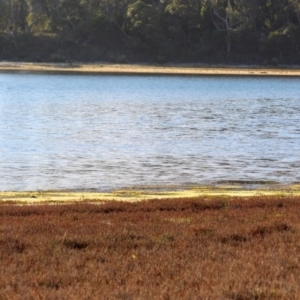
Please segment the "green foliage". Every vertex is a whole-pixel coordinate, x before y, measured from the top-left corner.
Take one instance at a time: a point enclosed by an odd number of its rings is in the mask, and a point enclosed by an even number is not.
[[[160,24],[160,18],[158,6],[155,4],[148,4],[141,0],[138,0],[128,6],[127,13],[127,27],[130,33],[149,49],[155,49],[158,44],[162,38],[159,24]]]
[[[0,34],[2,38],[2,48],[0,52],[0,59],[24,59],[24,50],[28,58],[37,56],[29,54],[31,50],[30,39],[22,47],[18,47],[18,36],[28,34],[36,37],[37,47],[43,50],[38,56],[51,61],[51,56],[58,52],[63,56],[83,60],[109,60],[112,56],[116,57],[126,55],[128,61],[148,60],[163,63],[169,61],[196,62],[227,62],[260,63],[266,59],[270,61],[275,57],[281,63],[294,63],[299,60],[300,0],[273,0],[250,1],[246,0],[124,0],[112,1],[96,0],[92,1],[86,0],[0,0]],[[45,39],[61,46],[53,53],[52,47],[44,47]]]

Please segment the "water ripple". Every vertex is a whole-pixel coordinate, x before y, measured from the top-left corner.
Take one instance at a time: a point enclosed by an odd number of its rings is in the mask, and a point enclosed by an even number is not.
[[[94,76],[35,75],[25,74],[0,74],[0,190],[65,189],[91,189],[104,190],[131,186],[180,184],[179,185],[234,181],[256,182],[261,181],[275,181],[281,183],[292,183],[300,180],[300,131],[298,126],[300,115],[299,78],[213,78]]]

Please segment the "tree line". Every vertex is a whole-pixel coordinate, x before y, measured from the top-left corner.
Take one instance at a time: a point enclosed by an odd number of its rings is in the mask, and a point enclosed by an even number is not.
[[[157,63],[180,62],[216,63],[273,64],[283,63],[288,64],[300,64],[300,0],[0,0],[0,60],[48,61],[65,61],[70,60],[93,61],[108,61],[121,63],[132,62],[150,62]]]

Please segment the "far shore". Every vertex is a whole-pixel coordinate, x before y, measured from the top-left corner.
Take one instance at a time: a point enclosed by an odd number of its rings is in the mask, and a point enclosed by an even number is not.
[[[42,73],[79,74],[91,74],[140,75],[153,75],[157,76],[161,75],[188,76],[265,76],[300,77],[300,66],[291,67],[287,66],[279,67],[241,66],[211,65],[193,64],[178,64],[170,65],[168,64],[160,66],[156,65],[138,64],[122,64],[96,63],[82,63],[78,62],[64,63],[34,63],[12,62],[0,62],[0,72]]]
[[[44,204],[48,203],[52,204],[82,202],[92,202],[101,203],[104,201],[115,201],[134,202],[150,200],[199,198],[200,197],[209,200],[217,198],[237,198],[235,197],[250,198],[260,196],[276,196],[281,197],[300,196],[300,184],[286,185],[282,185],[262,184],[255,188],[249,188],[243,184],[230,184],[226,185],[204,186],[182,187],[176,187],[163,189],[150,187],[140,188],[128,188],[116,190],[108,192],[86,191],[13,191],[0,191],[0,204],[12,203],[19,204]]]

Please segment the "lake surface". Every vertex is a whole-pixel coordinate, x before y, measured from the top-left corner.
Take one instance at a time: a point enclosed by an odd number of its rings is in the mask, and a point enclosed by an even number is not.
[[[170,185],[201,184],[240,180],[249,182],[264,181],[274,181],[284,184],[300,182],[300,78],[200,77],[101,76],[34,74],[18,74],[0,73],[0,190],[94,189],[102,191],[125,187],[148,185],[166,186]]]

